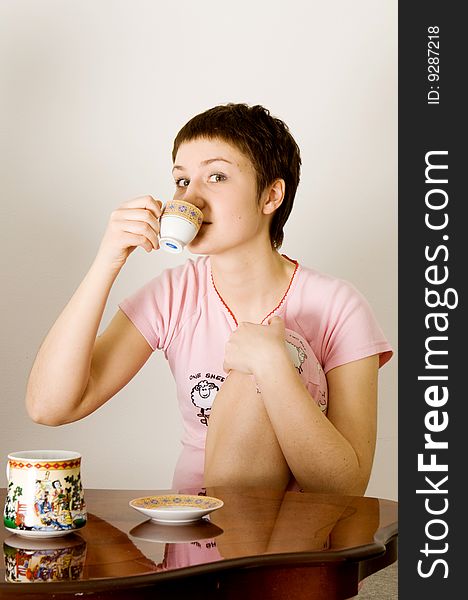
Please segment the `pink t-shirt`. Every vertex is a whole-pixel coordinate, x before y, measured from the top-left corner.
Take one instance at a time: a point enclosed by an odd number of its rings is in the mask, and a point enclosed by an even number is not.
[[[182,440],[183,449],[174,472],[173,489],[180,489],[203,486],[204,451],[208,420],[213,401],[227,375],[223,368],[225,345],[236,326],[235,319],[220,298],[213,285],[209,257],[201,257],[195,260],[188,259],[183,265],[166,270],[124,301],[119,306],[142,334],[153,349],[163,350],[175,379],[179,405],[184,427]],[[392,350],[364,297],[348,282],[299,265],[296,270],[287,294],[271,316],[280,316],[284,321],[286,329],[286,344],[295,367],[311,395],[326,414],[328,394],[325,374],[334,367],[375,354],[380,354],[380,367],[392,357]]]

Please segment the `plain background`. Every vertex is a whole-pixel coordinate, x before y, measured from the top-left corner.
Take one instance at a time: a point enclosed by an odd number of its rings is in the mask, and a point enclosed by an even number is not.
[[[162,354],[156,353],[130,383],[105,406],[81,422],[53,429],[30,422],[23,405],[27,378],[40,343],[91,264],[111,211],[126,199],[148,193],[165,200],[173,196],[170,153],[176,133],[190,117],[214,105],[229,102],[261,103],[288,124],[302,151],[303,169],[294,209],[287,224],[282,252],[306,265],[349,280],[367,297],[391,345],[397,349],[397,0],[255,1],[179,0],[173,3],[144,0],[0,0],[0,128],[1,224],[2,240],[0,457],[5,464],[8,451],[45,448],[72,449],[84,454],[82,473],[85,487],[168,489],[178,454],[181,429],[172,376]],[[379,418],[377,451],[367,495],[397,499],[397,353],[380,371]],[[121,300],[165,268],[179,264],[188,258],[159,252],[148,255],[140,248],[131,255],[111,293],[102,324],[105,328]],[[0,469],[0,487],[7,483]]]

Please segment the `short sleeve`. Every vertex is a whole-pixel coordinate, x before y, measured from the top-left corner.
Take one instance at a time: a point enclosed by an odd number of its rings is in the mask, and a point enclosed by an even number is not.
[[[119,307],[145,338],[153,350],[159,349],[165,352],[177,333],[188,314],[193,312],[194,302],[198,293],[198,270],[199,266],[189,259],[184,265],[166,270],[143,286],[136,292],[119,303]]]
[[[169,319],[167,303],[165,301],[166,292],[164,283],[167,282],[167,275],[164,273],[143,286],[133,294],[119,303],[119,307],[141,333],[154,351],[154,350],[163,348]]]
[[[371,307],[363,295],[349,282],[337,279],[333,287],[323,314],[321,325],[322,353],[325,373],[338,366],[376,354],[379,354],[379,368],[388,362],[393,354],[392,349],[376,319]]]

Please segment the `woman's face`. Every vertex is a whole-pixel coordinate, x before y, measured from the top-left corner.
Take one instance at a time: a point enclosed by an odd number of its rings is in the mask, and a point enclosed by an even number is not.
[[[176,185],[175,199],[184,200],[193,204],[202,210],[205,219],[195,239],[188,245],[188,249],[194,254],[218,254],[233,249],[244,247],[254,240],[258,240],[258,234],[266,235],[269,244],[268,220],[257,200],[256,173],[249,159],[233,146],[221,140],[200,138],[184,143],[179,147],[173,167],[173,175]]]

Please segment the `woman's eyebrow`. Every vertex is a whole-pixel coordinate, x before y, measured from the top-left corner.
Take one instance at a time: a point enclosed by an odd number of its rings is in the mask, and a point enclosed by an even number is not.
[[[209,159],[205,160],[200,163],[200,166],[205,166],[211,164],[211,163],[220,161],[225,162],[229,164],[234,164],[230,161],[222,157],[216,157]],[[181,165],[174,165],[172,171],[179,170],[184,170],[184,167]]]

